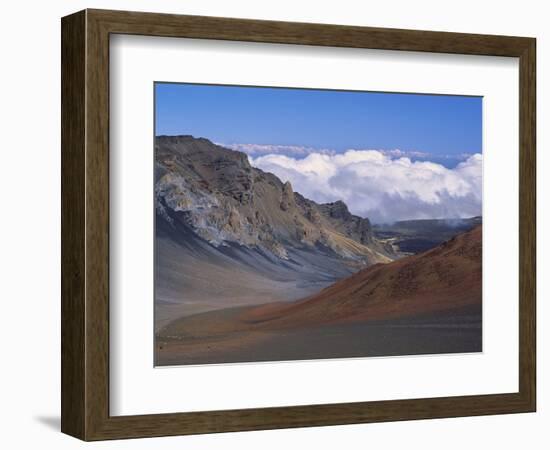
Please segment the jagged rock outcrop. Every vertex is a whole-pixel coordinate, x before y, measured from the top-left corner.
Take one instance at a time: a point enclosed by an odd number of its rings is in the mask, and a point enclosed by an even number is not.
[[[284,184],[282,190],[282,197],[280,207],[283,211],[288,211],[296,207],[295,199],[293,190],[290,182],[286,181]]]

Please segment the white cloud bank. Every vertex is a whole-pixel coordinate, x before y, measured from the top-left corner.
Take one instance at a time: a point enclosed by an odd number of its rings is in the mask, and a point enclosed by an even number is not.
[[[482,191],[482,154],[475,154],[469,157],[452,169],[436,163],[427,161],[413,161],[409,158],[375,150],[350,150],[340,154],[309,153],[306,157],[302,158],[273,153],[255,157],[249,156],[252,165],[265,171],[274,173],[282,180],[291,182],[294,190],[319,203],[343,200],[348,206],[352,213],[368,218],[375,223],[392,222],[397,220],[437,218],[457,218],[481,215]]]

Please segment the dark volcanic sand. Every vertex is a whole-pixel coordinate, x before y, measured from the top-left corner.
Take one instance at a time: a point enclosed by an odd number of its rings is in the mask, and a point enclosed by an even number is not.
[[[298,330],[294,329],[269,331],[238,332],[206,339],[181,338],[162,338],[157,341],[156,352],[157,357],[156,366],[177,365],[319,359],[451,353],[482,352],[482,337],[481,314],[456,317],[414,319],[360,323],[351,323],[327,325]]]

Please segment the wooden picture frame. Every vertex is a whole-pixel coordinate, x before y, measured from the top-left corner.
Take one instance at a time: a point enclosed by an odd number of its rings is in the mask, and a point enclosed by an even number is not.
[[[536,41],[532,38],[344,26],[99,10],[87,10],[62,18],[62,421],[62,432],[86,440],[98,440],[299,427],[526,412],[536,411],[535,263],[536,223],[535,189],[536,185],[535,62]],[[519,391],[515,393],[298,406],[131,416],[109,416],[109,38],[110,34],[123,34],[342,47],[515,57],[519,58],[520,175],[519,342]]]

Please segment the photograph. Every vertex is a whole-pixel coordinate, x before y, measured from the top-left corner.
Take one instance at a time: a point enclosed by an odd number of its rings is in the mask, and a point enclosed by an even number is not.
[[[482,133],[483,97],[471,96],[275,87],[154,82],[154,161],[155,259],[154,292],[155,366],[165,366],[482,352]]]

